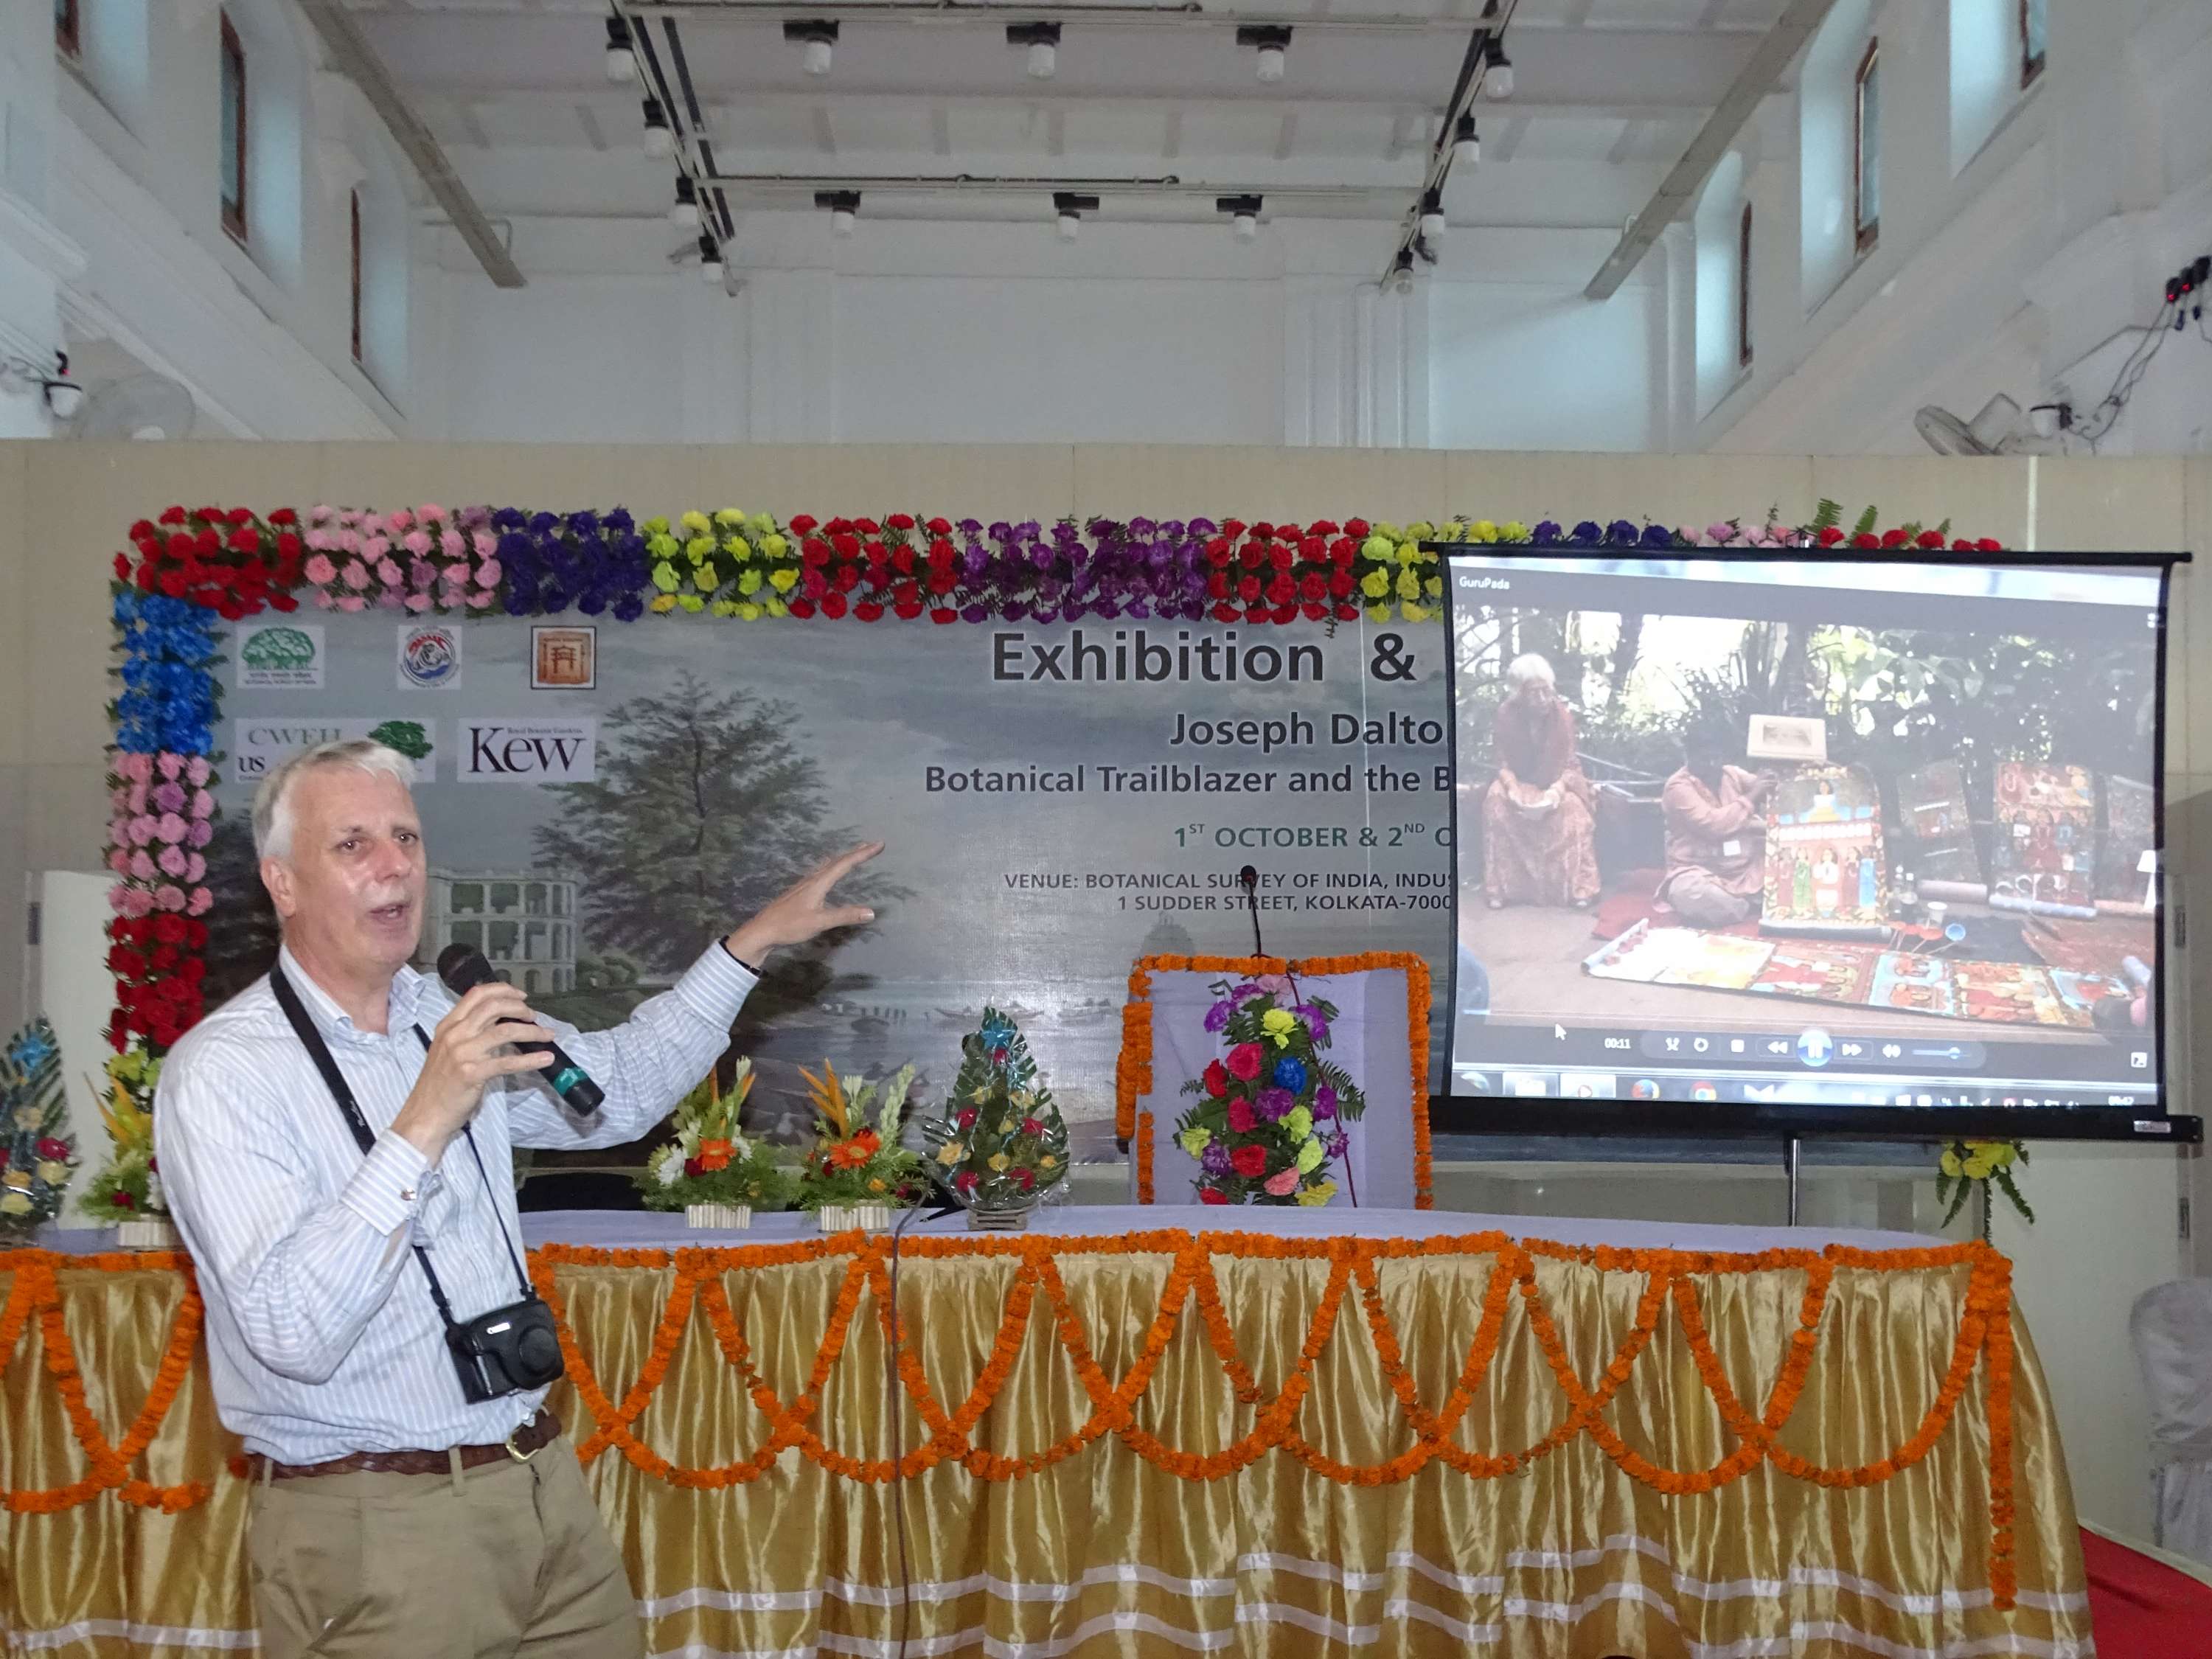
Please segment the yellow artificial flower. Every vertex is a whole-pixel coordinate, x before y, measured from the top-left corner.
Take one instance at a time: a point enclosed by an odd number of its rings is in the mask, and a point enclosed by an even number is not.
[[[1282,1121],[1284,1129],[1293,1142],[1304,1141],[1311,1134],[1313,1127],[1312,1115],[1309,1108],[1300,1104],[1289,1112]]]
[[[717,599],[711,602],[708,607],[709,614],[718,617],[728,617],[735,615],[738,608],[736,600]]]
[[[705,600],[696,594],[683,594],[677,596],[677,604],[687,613],[696,614],[704,609]]]
[[[732,535],[725,538],[722,544],[722,551],[740,561],[747,560],[751,557],[753,550],[751,544],[741,535]]]
[[[1419,521],[1407,526],[1404,533],[1404,539],[1409,542],[1416,542],[1433,538],[1436,526],[1427,521]]]
[[[676,601],[673,594],[663,593],[653,597],[647,608],[654,613],[667,613],[675,608]]]
[[[1378,623],[1389,622],[1392,618],[1391,607],[1387,604],[1367,606],[1365,614],[1368,620]]]
[[[886,1190],[885,1182],[879,1177],[871,1179],[868,1184],[868,1189],[872,1192],[879,1194]]]
[[[1975,1180],[1986,1180],[1990,1175],[1993,1166],[1987,1157],[1978,1153],[1967,1158],[1963,1164],[1964,1172],[1968,1178]]]
[[[1498,526],[1491,520],[1484,519],[1476,520],[1469,527],[1473,539],[1479,542],[1490,542],[1495,540],[1498,533]]]
[[[1211,1130],[1202,1126],[1195,1126],[1182,1133],[1178,1139],[1185,1152],[1194,1158],[1199,1158],[1212,1143],[1213,1137]]]
[[[793,568],[783,568],[771,573],[769,579],[771,584],[779,593],[788,592],[799,581],[799,573]]]
[[[779,599],[771,597],[764,601],[764,608],[769,617],[780,618],[788,615],[787,605]]]
[[[1262,1030],[1278,1039],[1279,1045],[1286,1040],[1288,1034],[1297,1028],[1297,1022],[1294,1014],[1282,1008],[1271,1008],[1264,1014],[1261,1023]]]
[[[749,622],[759,619],[763,614],[762,606],[750,603],[739,603],[735,607],[735,613],[739,618]]]
[[[1325,1152],[1322,1143],[1317,1139],[1309,1139],[1300,1147],[1296,1158],[1296,1166],[1301,1174],[1310,1173],[1323,1161]]]
[[[664,592],[672,592],[680,582],[680,577],[672,563],[664,562],[655,565],[652,573],[652,579],[655,586]]]
[[[654,534],[647,540],[647,552],[655,558],[664,560],[672,557],[678,549],[679,544],[675,538],[665,533],[665,521],[662,533]]]
[[[720,574],[710,565],[699,567],[694,573],[694,585],[702,592],[712,593],[721,586]]]
[[[1395,556],[1395,544],[1390,538],[1377,532],[1370,534],[1362,544],[1360,551],[1364,557],[1375,561],[1388,561]]]
[[[1423,591],[1425,595],[1431,599],[1441,598],[1443,589],[1442,580],[1438,577],[1427,577],[1423,580]]]
[[[1324,1206],[1334,1196],[1337,1189],[1336,1183],[1332,1180],[1327,1180],[1310,1188],[1302,1188],[1297,1195],[1297,1204],[1308,1206]]]
[[[1429,610],[1417,604],[1408,602],[1401,606],[1401,615],[1405,621],[1417,623],[1428,620],[1432,613]]]
[[[1395,585],[1396,594],[1402,599],[1417,600],[1421,595],[1421,580],[1410,570],[1401,570]]]
[[[1058,1159],[1049,1152],[1040,1155],[1039,1164],[1041,1168],[1048,1170],[1057,1168]]]
[[[759,547],[763,556],[771,559],[781,558],[789,551],[789,543],[782,534],[771,533],[760,539]]]
[[[1464,520],[1459,520],[1439,528],[1437,538],[1449,544],[1462,543],[1467,540],[1468,526]]]
[[[758,513],[750,516],[746,522],[746,530],[756,542],[775,534],[775,521],[771,516],[764,513]]]
[[[710,558],[715,550],[717,543],[711,534],[691,538],[684,544],[684,551],[696,563]]]
[[[1521,521],[1516,520],[1507,521],[1498,527],[1500,540],[1510,542],[1526,542],[1531,539],[1531,532],[1529,527]]]
[[[51,1186],[59,1184],[65,1181],[69,1173],[69,1166],[62,1162],[48,1160],[40,1162],[37,1167],[37,1177],[39,1181]]]
[[[1002,1172],[1008,1167],[1011,1161],[1009,1155],[1002,1152],[993,1155],[987,1162],[989,1168],[995,1172]]]
[[[711,522],[706,514],[696,510],[690,510],[684,513],[678,521],[684,528],[696,534],[704,534],[712,529]]]
[[[1372,526],[1373,533],[1386,538],[1393,544],[1403,538],[1403,532],[1394,524],[1387,522],[1378,522]]]
[[[714,516],[715,525],[725,529],[738,529],[742,527],[746,520],[746,516],[741,509],[731,507],[717,510]]]
[[[1360,580],[1360,590],[1370,599],[1383,599],[1389,591],[1390,580],[1388,572],[1381,568],[1370,571]]]
[[[940,1164],[949,1167],[957,1164],[967,1154],[964,1144],[948,1140],[937,1154],[937,1160]]]
[[[28,1172],[19,1169],[9,1169],[4,1175],[4,1185],[10,1190],[27,1190],[31,1183],[31,1176]]]
[[[30,1213],[33,1207],[32,1200],[26,1193],[11,1189],[0,1195],[0,1212],[20,1215]]]
[[[737,587],[739,593],[749,596],[757,592],[760,588],[763,578],[760,570],[749,568],[739,573],[737,581]]]
[[[640,526],[642,532],[649,537],[665,534],[669,528],[669,521],[665,516],[656,515],[643,521]]]

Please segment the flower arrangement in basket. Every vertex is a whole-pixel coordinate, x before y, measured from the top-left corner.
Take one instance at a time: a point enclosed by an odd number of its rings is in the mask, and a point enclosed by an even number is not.
[[[78,1200],[78,1210],[100,1224],[118,1227],[124,1245],[173,1246],[177,1243],[159,1175],[153,1133],[153,1103],[162,1061],[142,1044],[135,1042],[124,1052],[108,1056],[105,1067],[108,1087],[100,1109],[112,1146],[108,1160]]]
[[[1202,1203],[1325,1206],[1339,1189],[1330,1165],[1349,1149],[1342,1123],[1364,1115],[1364,1096],[1344,1071],[1321,1058],[1337,1010],[1325,1000],[1298,1001],[1286,978],[1267,975],[1245,983],[1217,982],[1218,1000],[1205,1018],[1207,1030],[1222,1035],[1231,1045],[1224,1058],[1210,1062],[1201,1077],[1185,1082],[1182,1092],[1199,1099],[1177,1121],[1176,1139],[1201,1168],[1194,1187]]]
[[[65,1132],[66,1108],[58,1047],[51,1027],[43,1017],[17,1034],[0,1054],[0,1244],[24,1243],[37,1227],[59,1215],[67,1183],[77,1161],[73,1139]]]
[[[890,1210],[918,1203],[927,1189],[919,1156],[900,1144],[902,1118],[916,1069],[909,1063],[882,1084],[858,1076],[842,1079],[827,1060],[820,1077],[802,1068],[817,1119],[817,1141],[805,1156],[799,1170],[797,1206],[815,1212],[823,1231],[889,1226]]]
[[[725,1093],[714,1071],[678,1103],[673,1114],[674,1139],[653,1151],[635,1180],[647,1209],[684,1212],[691,1226],[740,1229],[750,1225],[751,1212],[787,1209],[793,1199],[792,1180],[763,1143],[746,1141],[740,1130],[740,1112],[755,1081],[750,1058],[738,1060],[731,1088]]]
[[[969,1212],[971,1224],[982,1228],[1021,1226],[1030,1211],[1065,1182],[1068,1170],[1066,1127],[1049,1091],[1037,1081],[1036,1065],[1016,1024],[996,1009],[986,1008],[979,1030],[963,1039],[963,1063],[942,1115],[925,1121],[921,1134],[931,1151],[928,1174]]]

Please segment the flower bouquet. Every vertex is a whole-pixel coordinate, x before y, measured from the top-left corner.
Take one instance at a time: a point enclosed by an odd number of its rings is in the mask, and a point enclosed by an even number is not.
[[[1015,1024],[994,1009],[986,1008],[980,1030],[963,1039],[962,1065],[943,1115],[924,1122],[921,1133],[931,1152],[927,1173],[969,1212],[971,1226],[989,1229],[1015,1229],[1025,1224],[1028,1213],[1066,1180],[1066,1126],[1049,1091],[1036,1080],[1036,1066]]]
[[[155,1157],[152,1106],[162,1061],[141,1043],[137,1043],[106,1060],[108,1090],[100,1109],[111,1141],[111,1158],[78,1200],[79,1210],[103,1225],[115,1226],[120,1248],[175,1249],[181,1243],[168,1214]]]
[[[800,1068],[809,1085],[818,1126],[818,1139],[804,1159],[799,1176],[798,1206],[815,1212],[823,1232],[888,1228],[892,1209],[917,1203],[927,1188],[919,1157],[900,1144],[902,1116],[915,1072],[910,1063],[881,1085],[861,1077],[841,1079],[828,1061],[820,1077]]]
[[[792,1203],[792,1181],[763,1143],[747,1143],[740,1131],[740,1112],[754,1081],[750,1058],[739,1060],[730,1091],[723,1093],[714,1072],[679,1103],[672,1114],[676,1138],[653,1151],[636,1180],[645,1207],[656,1210],[683,1210],[693,1228],[743,1229],[750,1226],[752,1211],[785,1209]]]
[[[1321,1058],[1337,1010],[1326,1001],[1297,1002],[1286,978],[1271,975],[1240,983],[1217,982],[1218,1000],[1205,1018],[1207,1030],[1223,1035],[1231,1046],[1224,1058],[1210,1062],[1200,1078],[1188,1081],[1181,1091],[1199,1100],[1176,1123],[1177,1142],[1201,1167],[1195,1188],[1203,1203],[1325,1206],[1339,1189],[1329,1166],[1349,1149],[1343,1123],[1364,1113],[1364,1097],[1346,1073]]]
[[[1947,1227],[1977,1191],[1980,1195],[1978,1231],[1984,1242],[1990,1237],[1990,1187],[2001,1189],[2021,1218],[2033,1225],[2034,1215],[2021,1192],[2012,1172],[2015,1163],[2024,1167],[2029,1159],[2026,1145],[2016,1140],[1954,1140],[1948,1145],[1940,1155],[1936,1195],[1938,1202],[1949,1202],[1943,1223]]]
[[[50,1024],[42,1018],[16,1035],[0,1054],[0,1247],[27,1243],[38,1226],[58,1216],[70,1174],[77,1163],[73,1139],[66,1133],[66,1102],[61,1081],[58,1049]]]

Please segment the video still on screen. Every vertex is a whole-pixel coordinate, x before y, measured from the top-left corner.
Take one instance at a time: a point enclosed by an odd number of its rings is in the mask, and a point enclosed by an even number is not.
[[[1525,557],[1475,553],[1451,558],[1458,952],[1449,1088],[1457,1096],[1818,1106],[2154,1108],[2159,1097],[2159,713],[2163,576],[2157,569]]]

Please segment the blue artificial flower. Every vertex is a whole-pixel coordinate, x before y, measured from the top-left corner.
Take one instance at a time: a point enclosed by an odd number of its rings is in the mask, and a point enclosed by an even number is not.
[[[1286,1054],[1278,1059],[1271,1075],[1275,1085],[1295,1095],[1303,1091],[1308,1079],[1308,1070],[1304,1062],[1297,1057]]]
[[[1607,528],[1607,537],[1611,543],[1617,545],[1634,545],[1639,542],[1641,532],[1638,526],[1627,520],[1615,520]]]
[[[1605,531],[1595,521],[1585,520],[1577,523],[1571,532],[1571,539],[1574,544],[1584,545],[1596,545],[1604,539]]]
[[[1557,544],[1562,538],[1562,527],[1558,522],[1547,520],[1538,523],[1532,531],[1531,537],[1533,542],[1539,544]]]
[[[977,1033],[984,1047],[992,1049],[1010,1046],[1018,1035],[1018,1029],[1012,1021],[995,1010],[988,1010]]]
[[[1671,530],[1661,525],[1653,524],[1646,526],[1640,536],[1641,544],[1648,548],[1668,548],[1674,545],[1674,535]]]
[[[613,614],[617,621],[627,623],[635,621],[643,614],[644,603],[641,594],[628,592],[616,603]]]

